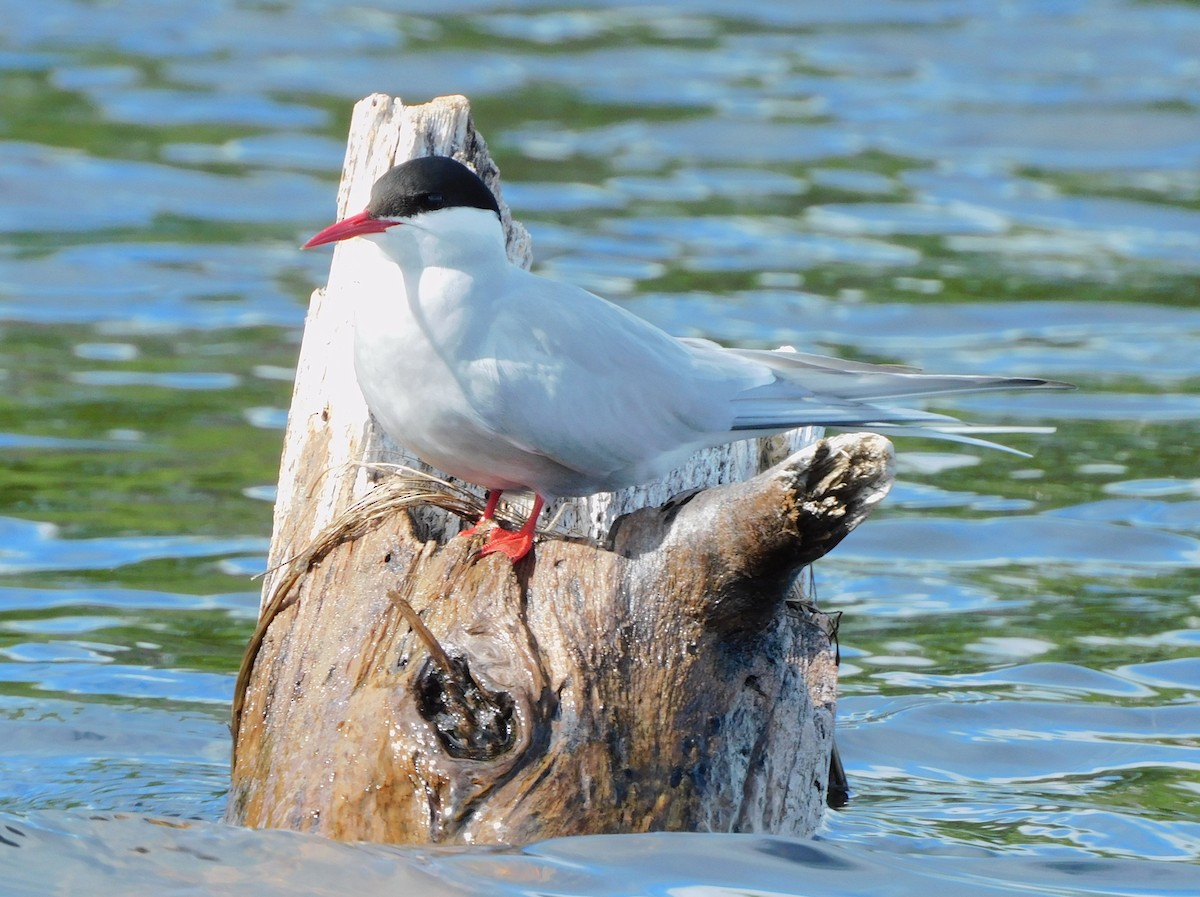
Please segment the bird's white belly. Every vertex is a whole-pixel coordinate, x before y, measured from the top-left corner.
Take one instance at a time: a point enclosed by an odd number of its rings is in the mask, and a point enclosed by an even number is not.
[[[418,456],[421,460],[450,475],[489,489],[527,489],[549,494],[561,494],[556,478],[558,465],[536,453],[525,450],[500,434],[475,406],[457,372],[428,340],[411,330],[399,335],[377,322],[372,326],[357,326],[355,340],[355,371],[367,405],[382,430],[393,440]]]
[[[396,345],[359,334],[355,348],[355,369],[367,406],[385,433],[426,462],[449,474],[491,488],[513,488],[518,484],[490,482],[498,476],[491,469],[490,448],[494,435],[478,418],[459,385],[441,360],[417,346],[397,349]]]

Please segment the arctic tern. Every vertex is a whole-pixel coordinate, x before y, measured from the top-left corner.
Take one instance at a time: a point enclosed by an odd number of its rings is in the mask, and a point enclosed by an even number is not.
[[[540,277],[508,262],[497,200],[476,173],[449,157],[418,158],[391,168],[375,182],[366,209],[320,230],[303,248],[357,238],[374,246],[372,271],[361,284],[355,312],[354,361],[357,379],[372,415],[388,435],[437,469],[490,490],[485,512],[469,533],[491,524],[502,491],[531,491],[535,500],[528,520],[514,533],[495,526],[481,553],[501,552],[515,562],[531,550],[537,519],[545,500],[619,489],[658,478],[701,448],[811,425],[889,430],[903,424],[931,436],[953,436],[953,417],[876,403],[951,393],[1004,389],[1064,388],[1068,385],[1035,378],[936,375],[785,350],[730,349],[705,340],[675,338],[628,311],[582,289]]]

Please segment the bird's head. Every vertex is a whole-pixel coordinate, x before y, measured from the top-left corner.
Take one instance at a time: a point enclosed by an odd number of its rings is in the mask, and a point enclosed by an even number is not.
[[[391,168],[374,183],[366,209],[326,227],[304,244],[306,249],[359,236],[381,233],[397,225],[414,224],[426,216],[452,209],[476,209],[493,213],[499,218],[499,208],[495,197],[480,178],[466,166],[449,157],[431,156],[409,161]]]

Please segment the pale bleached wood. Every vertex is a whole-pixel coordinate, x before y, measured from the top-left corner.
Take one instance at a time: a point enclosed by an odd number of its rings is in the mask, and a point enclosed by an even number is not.
[[[748,483],[661,505],[685,490],[747,480],[813,435],[805,433],[713,450],[656,484],[570,502],[560,523],[593,541],[610,540],[612,551],[550,538],[516,569],[499,555],[474,562],[468,540],[447,540],[462,524],[435,493],[431,506],[384,512],[380,502],[397,480],[367,463],[381,460],[422,466],[374,428],[352,373],[349,292],[356,288],[357,240],[335,250],[327,289],[314,294],[305,329],[284,450],[262,618],[249,650],[235,696],[235,754],[228,817],[232,822],[310,830],[341,838],[392,841],[514,842],[559,834],[680,828],[808,834],[819,820],[831,745],[836,673],[827,632],[786,602],[800,566],[823,554],[868,513],[890,485],[890,445],[878,436],[850,436],[820,443]],[[530,238],[508,213],[494,166],[460,96],[412,107],[377,94],[356,105],[336,214],[361,210],[374,180],[391,165],[420,154],[454,155],[474,167],[500,197],[513,261],[530,264]],[[480,708],[506,719],[511,741],[497,740],[482,717],[431,713],[431,687],[473,687],[480,684]],[[455,732],[480,745],[455,753]]]

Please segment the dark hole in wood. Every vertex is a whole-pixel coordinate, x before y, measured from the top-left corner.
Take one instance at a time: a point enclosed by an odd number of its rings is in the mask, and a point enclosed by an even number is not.
[[[514,701],[507,692],[493,692],[480,685],[470,673],[467,657],[450,656],[451,670],[429,660],[417,679],[416,698],[418,710],[423,718],[432,724],[445,750],[453,758],[485,761],[495,759],[511,749],[515,740]]]

